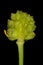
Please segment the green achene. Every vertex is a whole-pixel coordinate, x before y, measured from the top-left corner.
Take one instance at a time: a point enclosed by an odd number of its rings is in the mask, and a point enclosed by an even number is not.
[[[18,48],[19,58],[19,65],[23,65],[23,55],[24,57],[23,52],[23,46],[25,41],[23,40],[29,40],[34,38],[35,37],[35,33],[34,32],[36,28],[35,22],[33,16],[29,16],[31,15],[25,12],[19,11],[15,12],[17,13],[11,13],[11,19],[8,19],[7,28],[7,34],[5,29],[4,31],[5,35],[9,38],[8,39],[12,41],[17,40],[16,45],[17,43]]]

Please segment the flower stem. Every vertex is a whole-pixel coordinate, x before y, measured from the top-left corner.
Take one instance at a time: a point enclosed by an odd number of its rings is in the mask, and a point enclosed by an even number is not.
[[[23,49],[24,41],[17,41],[18,50],[19,56],[19,65],[23,65],[23,57],[24,57],[23,53]]]

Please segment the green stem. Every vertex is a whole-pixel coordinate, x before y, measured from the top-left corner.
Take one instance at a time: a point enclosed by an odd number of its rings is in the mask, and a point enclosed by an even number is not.
[[[23,65],[23,57],[24,57],[23,53],[23,49],[24,41],[17,41],[18,50],[19,56],[19,65]]]

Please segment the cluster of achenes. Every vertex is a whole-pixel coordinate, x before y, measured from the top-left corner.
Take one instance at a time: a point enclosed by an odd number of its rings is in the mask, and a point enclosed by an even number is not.
[[[17,13],[11,13],[11,18],[12,19],[8,20],[7,29],[7,33],[9,40],[13,40],[12,41],[17,39],[21,40],[19,39],[25,40],[29,40],[34,38],[35,37],[35,33],[34,32],[36,27],[35,22],[33,18],[33,16],[31,16],[27,13],[20,11],[15,12]]]
[[[8,20],[7,27],[7,34],[5,29],[4,31],[5,35],[9,38],[7,39],[14,41],[12,40],[17,40],[16,44],[18,45],[19,59],[19,65],[23,65],[23,56],[24,58],[23,53],[23,48],[24,40],[29,40],[34,38],[35,37],[35,33],[34,32],[36,27],[35,22],[33,18],[33,16],[31,16],[27,13],[20,11],[15,12],[17,13],[11,13],[11,18],[12,19]]]

